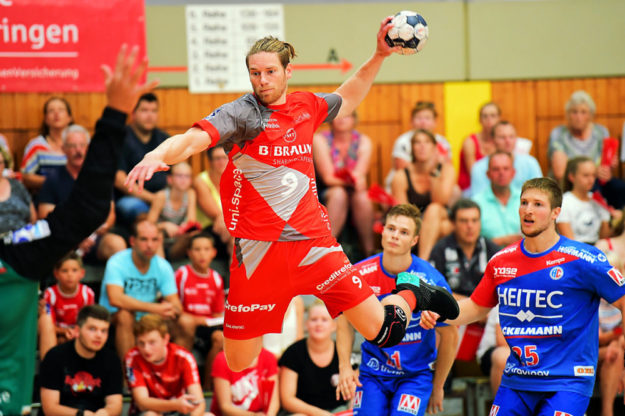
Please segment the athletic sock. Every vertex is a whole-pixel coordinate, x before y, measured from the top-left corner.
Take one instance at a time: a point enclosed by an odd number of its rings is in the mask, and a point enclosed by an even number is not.
[[[396,293],[398,295],[403,298],[407,302],[409,306],[409,310],[414,311],[417,305],[417,301],[414,293],[410,290],[402,290]]]

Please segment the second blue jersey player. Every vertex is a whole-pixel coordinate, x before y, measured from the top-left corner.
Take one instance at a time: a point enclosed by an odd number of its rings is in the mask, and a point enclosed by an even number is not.
[[[407,415],[423,415],[427,409],[432,414],[442,409],[443,395],[443,385],[454,360],[458,337],[456,327],[438,323],[435,331],[422,329],[419,325],[419,312],[415,312],[401,342],[392,348],[381,348],[367,341],[362,344],[362,360],[359,379],[352,370],[350,362],[354,331],[344,317],[339,317],[337,335],[337,351],[339,356],[340,378],[337,394],[341,393],[346,398],[354,398],[354,415],[362,416]],[[395,287],[398,274],[407,272],[417,279],[446,288],[450,292],[450,288],[442,275],[428,263],[411,254],[411,249],[417,242],[421,221],[418,209],[411,205],[396,205],[388,212],[382,236],[383,253],[370,257],[355,265],[358,276],[366,281],[380,299],[388,296]],[[437,355],[436,332],[441,336]]]
[[[460,314],[458,319],[446,322],[457,324],[465,324],[484,318],[490,309],[498,304],[501,328],[511,350],[500,385],[489,415],[583,416],[586,411],[594,386],[598,354],[598,304],[602,297],[625,313],[625,280],[619,271],[610,265],[603,253],[594,247],[568,239],[556,233],[555,224],[562,202],[562,193],[556,182],[548,178],[537,178],[526,182],[522,189],[519,212],[524,239],[503,249],[490,260],[483,278],[471,297],[460,302]],[[422,326],[433,327],[436,315],[426,311],[422,313]]]

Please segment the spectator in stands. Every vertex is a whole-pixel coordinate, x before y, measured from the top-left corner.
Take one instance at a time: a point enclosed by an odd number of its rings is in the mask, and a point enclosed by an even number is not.
[[[39,318],[40,350],[40,356],[44,357],[47,351],[58,344],[75,339],[78,335],[77,321],[78,317],[78,312],[83,307],[95,303],[95,295],[92,289],[80,282],[85,274],[81,259],[75,252],[71,252],[56,263],[53,273],[58,283],[47,288],[44,293],[45,311]],[[53,332],[49,332],[50,327]]]
[[[48,416],[75,415],[99,415],[120,415],[122,411],[122,379],[121,364],[114,352],[104,347],[108,336],[110,315],[106,309],[98,305],[90,305],[82,308],[78,314],[78,334],[74,340],[55,347],[46,355],[40,366],[41,402],[43,411]]]
[[[396,171],[406,168],[412,161],[412,151],[411,140],[416,130],[421,129],[433,132],[436,130],[437,114],[434,103],[429,101],[417,101],[411,112],[411,122],[413,129],[402,134],[395,140],[392,151],[392,167],[385,181],[387,189],[390,189],[392,178]],[[445,137],[439,134],[435,134],[438,154],[441,162],[446,162],[451,160],[451,146]]]
[[[197,220],[200,224],[203,230],[212,234],[215,239],[218,256],[225,255],[230,252],[234,241],[224,222],[220,195],[220,183],[221,177],[228,163],[228,157],[222,145],[208,148],[207,153],[209,164],[209,169],[196,176],[193,182],[193,187],[197,195]]]
[[[499,246],[481,235],[481,213],[479,205],[470,199],[461,199],[452,206],[450,213],[450,217],[454,227],[454,232],[437,242],[432,251],[429,259],[432,264],[446,279],[454,295],[458,300],[470,296],[482,277],[489,259],[499,250]]]
[[[290,303],[284,316],[283,324],[281,333],[269,333],[263,335],[263,347],[272,353],[278,360],[287,348],[294,343],[304,338],[304,311],[305,307],[302,297],[298,295],[293,298]]]
[[[156,193],[147,216],[148,221],[155,222],[164,235],[165,239],[164,244],[166,258],[173,261],[184,257],[192,231],[199,232],[199,225],[196,220],[196,192],[191,188],[192,182],[192,168],[187,162],[181,162],[171,167],[167,179],[168,187]]]
[[[217,272],[211,269],[210,265],[216,254],[213,238],[209,234],[200,233],[191,237],[188,246],[187,254],[190,260],[190,264],[182,266],[175,273],[176,284],[183,309],[183,312],[178,321],[180,333],[175,342],[189,350],[193,350],[194,340],[197,336],[206,347],[202,352],[206,355],[204,370],[204,389],[212,390],[211,370],[213,362],[218,352],[223,349],[223,333],[222,329],[223,321],[225,296],[223,279]]]
[[[613,177],[612,170],[618,162],[615,156],[612,166],[605,166],[601,164],[604,139],[610,135],[606,127],[593,122],[596,106],[590,95],[582,89],[573,93],[565,106],[566,119],[567,123],[553,129],[550,134],[548,152],[552,174],[559,181],[563,180],[568,159],[578,156],[587,156],[598,166],[597,175],[598,179],[597,186],[609,205],[620,210],[625,204],[625,182],[617,178]]]
[[[46,177],[58,167],[64,166],[66,162],[66,157],[62,149],[63,140],[62,133],[73,121],[70,105],[63,97],[51,97],[45,103],[43,109],[44,119],[41,126],[40,135],[30,140],[25,147],[21,164],[21,170],[24,183],[31,193],[36,194],[43,184]]]
[[[276,416],[279,408],[277,365],[275,357],[268,350],[262,349],[259,354],[248,368],[240,372],[235,372],[229,369],[224,352],[218,354],[213,365],[212,373],[214,381],[214,395],[210,410],[217,416],[257,415]]]
[[[338,358],[335,343],[332,336],[336,329],[336,324],[321,301],[317,300],[309,308],[306,323],[308,337],[293,344],[287,349],[279,360],[280,398],[283,409],[292,414],[320,414],[328,415],[337,411],[346,410],[346,400],[337,400],[336,393],[339,376]]]
[[[118,220],[126,226],[130,226],[139,214],[148,212],[151,204],[155,197],[155,193],[165,188],[166,184],[166,172],[157,172],[146,185],[143,192],[131,191],[130,194],[124,184],[127,174],[147,153],[154,149],[167,138],[168,134],[157,128],[159,104],[156,96],[152,93],[146,93],[140,97],[132,115],[132,122],[126,127],[126,138],[115,181],[115,189],[118,194],[117,207]]]
[[[134,324],[133,330],[136,340],[136,346],[127,353],[124,360],[128,385],[131,391],[133,401],[129,415],[154,415],[181,414],[193,416],[199,416],[204,414],[206,404],[203,395],[197,365],[192,354],[183,348],[171,342],[167,324],[161,316],[153,314],[146,314]]]
[[[483,236],[492,240],[496,245],[506,246],[522,238],[520,231],[520,222],[518,211],[520,204],[520,189],[513,185],[512,181],[515,175],[515,170],[513,166],[513,158],[511,154],[506,152],[497,151],[490,156],[487,175],[491,182],[490,186],[472,198],[480,207],[482,215],[481,227]]]
[[[593,160],[585,156],[578,156],[568,160],[565,172],[563,193],[562,209],[556,221],[558,232],[565,237],[593,245],[601,238],[606,238],[611,235],[609,211],[594,199],[591,192],[596,179],[597,168]]]
[[[37,218],[35,208],[30,195],[22,183],[15,179],[5,176],[3,173],[0,177],[0,234],[10,230],[15,230],[20,228],[29,223],[34,223]],[[7,170],[11,170],[11,160],[8,153],[0,148],[0,172]]]
[[[134,346],[133,327],[135,320],[145,313],[153,313],[168,319],[176,320],[183,310],[178,297],[172,266],[166,260],[156,255],[158,248],[162,243],[162,237],[155,224],[145,220],[140,220],[134,225],[130,239],[130,248],[115,254],[107,262],[101,289],[99,303],[107,308],[113,315],[113,322],[116,328],[115,339],[117,350],[121,358]],[[163,297],[163,301],[157,302],[158,293]]]
[[[68,199],[74,183],[83,165],[89,144],[90,138],[89,132],[82,126],[74,124],[63,131],[63,143],[62,148],[66,158],[66,164],[48,175],[39,193],[38,218],[44,220],[55,207]],[[79,245],[78,250],[88,263],[97,261],[104,262],[114,254],[126,248],[126,241],[120,236],[109,231],[115,222],[114,204],[111,200],[111,208],[105,222]]]
[[[431,249],[439,238],[451,233],[451,224],[448,217],[446,207],[449,203],[453,193],[455,178],[455,170],[450,162],[440,163],[437,153],[435,136],[431,132],[424,130],[417,130],[412,139],[412,146],[413,162],[400,173],[395,174],[391,185],[392,195],[399,204],[410,203],[418,207],[423,217],[423,226],[421,230],[418,248],[418,256],[423,259],[428,259]]]
[[[373,205],[368,196],[367,175],[369,170],[372,151],[371,139],[355,129],[357,122],[357,116],[354,112],[352,115],[335,119],[330,124],[330,130],[323,133],[315,134],[313,138],[313,151],[315,167],[317,174],[319,195],[321,200],[326,206],[331,227],[332,236],[336,238],[340,235],[350,212],[364,253],[367,257],[374,252],[373,220]]]
[[[524,182],[527,180],[543,176],[542,171],[538,162],[534,157],[528,154],[516,152],[518,138],[516,130],[512,124],[507,121],[499,121],[493,128],[493,139],[496,151],[501,151],[513,154],[514,166],[516,173],[512,182],[516,187],[521,188]],[[476,195],[491,184],[486,174],[488,167],[489,157],[487,156],[475,162],[471,171],[471,180],[470,195]]]
[[[10,147],[6,138],[3,134],[0,134],[0,152],[5,152],[3,153],[9,155],[11,154]]]
[[[474,163],[483,157],[489,155],[495,151],[495,147],[492,133],[492,129],[500,119],[501,115],[501,111],[498,105],[493,102],[488,102],[481,107],[479,113],[479,121],[482,127],[480,132],[472,134],[464,140],[460,155],[460,162],[458,180],[458,184],[463,192],[470,188],[471,184],[471,172]]]
[[[500,326],[499,320],[498,305],[489,312],[484,332],[477,350],[477,360],[483,374],[489,377],[490,385],[492,394],[495,395],[499,387],[505,366],[510,353],[510,349],[506,341]]]

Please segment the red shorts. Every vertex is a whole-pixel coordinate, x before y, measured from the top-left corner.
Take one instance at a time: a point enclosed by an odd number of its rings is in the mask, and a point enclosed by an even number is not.
[[[282,322],[289,303],[294,296],[302,294],[312,294],[323,300],[330,314],[335,317],[343,311],[359,304],[373,293],[369,286],[357,274],[340,246],[332,236],[317,239],[282,242],[273,242],[237,239],[230,272],[230,288],[225,307],[224,336],[231,339],[249,339],[268,333],[280,333],[282,329]]]

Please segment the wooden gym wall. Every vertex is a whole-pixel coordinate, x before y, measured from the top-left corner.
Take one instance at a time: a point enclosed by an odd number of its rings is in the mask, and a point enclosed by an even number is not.
[[[564,105],[574,90],[583,89],[590,93],[597,105],[596,121],[606,126],[613,137],[620,137],[622,127],[625,120],[625,77],[556,80],[500,81],[491,83],[492,99],[502,107],[503,118],[516,125],[519,136],[529,138],[533,141],[532,154],[537,157],[545,173],[548,169],[547,149],[549,132],[554,127],[564,122]],[[432,100],[439,110],[438,133],[445,134],[444,93],[444,83],[423,83],[419,84],[375,84],[359,109],[359,129],[371,137],[375,144],[369,181],[381,183],[390,168],[392,143],[397,136],[410,128],[410,110],[416,100]],[[0,132],[7,137],[13,154],[19,163],[25,145],[29,139],[35,136],[42,120],[42,105],[51,94],[33,94],[3,93],[0,97]],[[210,113],[214,108],[239,96],[241,94],[191,94],[184,88],[169,88],[156,91],[161,103],[159,127],[171,134],[183,132],[195,121]],[[62,94],[71,104],[75,122],[92,129],[105,104],[105,95],[97,93],[85,94]],[[333,91],[337,85],[319,85],[312,87],[297,86],[297,90],[324,91]],[[205,156],[195,156],[191,162],[195,173],[206,167]],[[447,137],[453,143],[459,143],[462,138]],[[454,153],[460,152],[459,146],[454,146]],[[474,113],[477,119],[477,109],[467,109]]]

